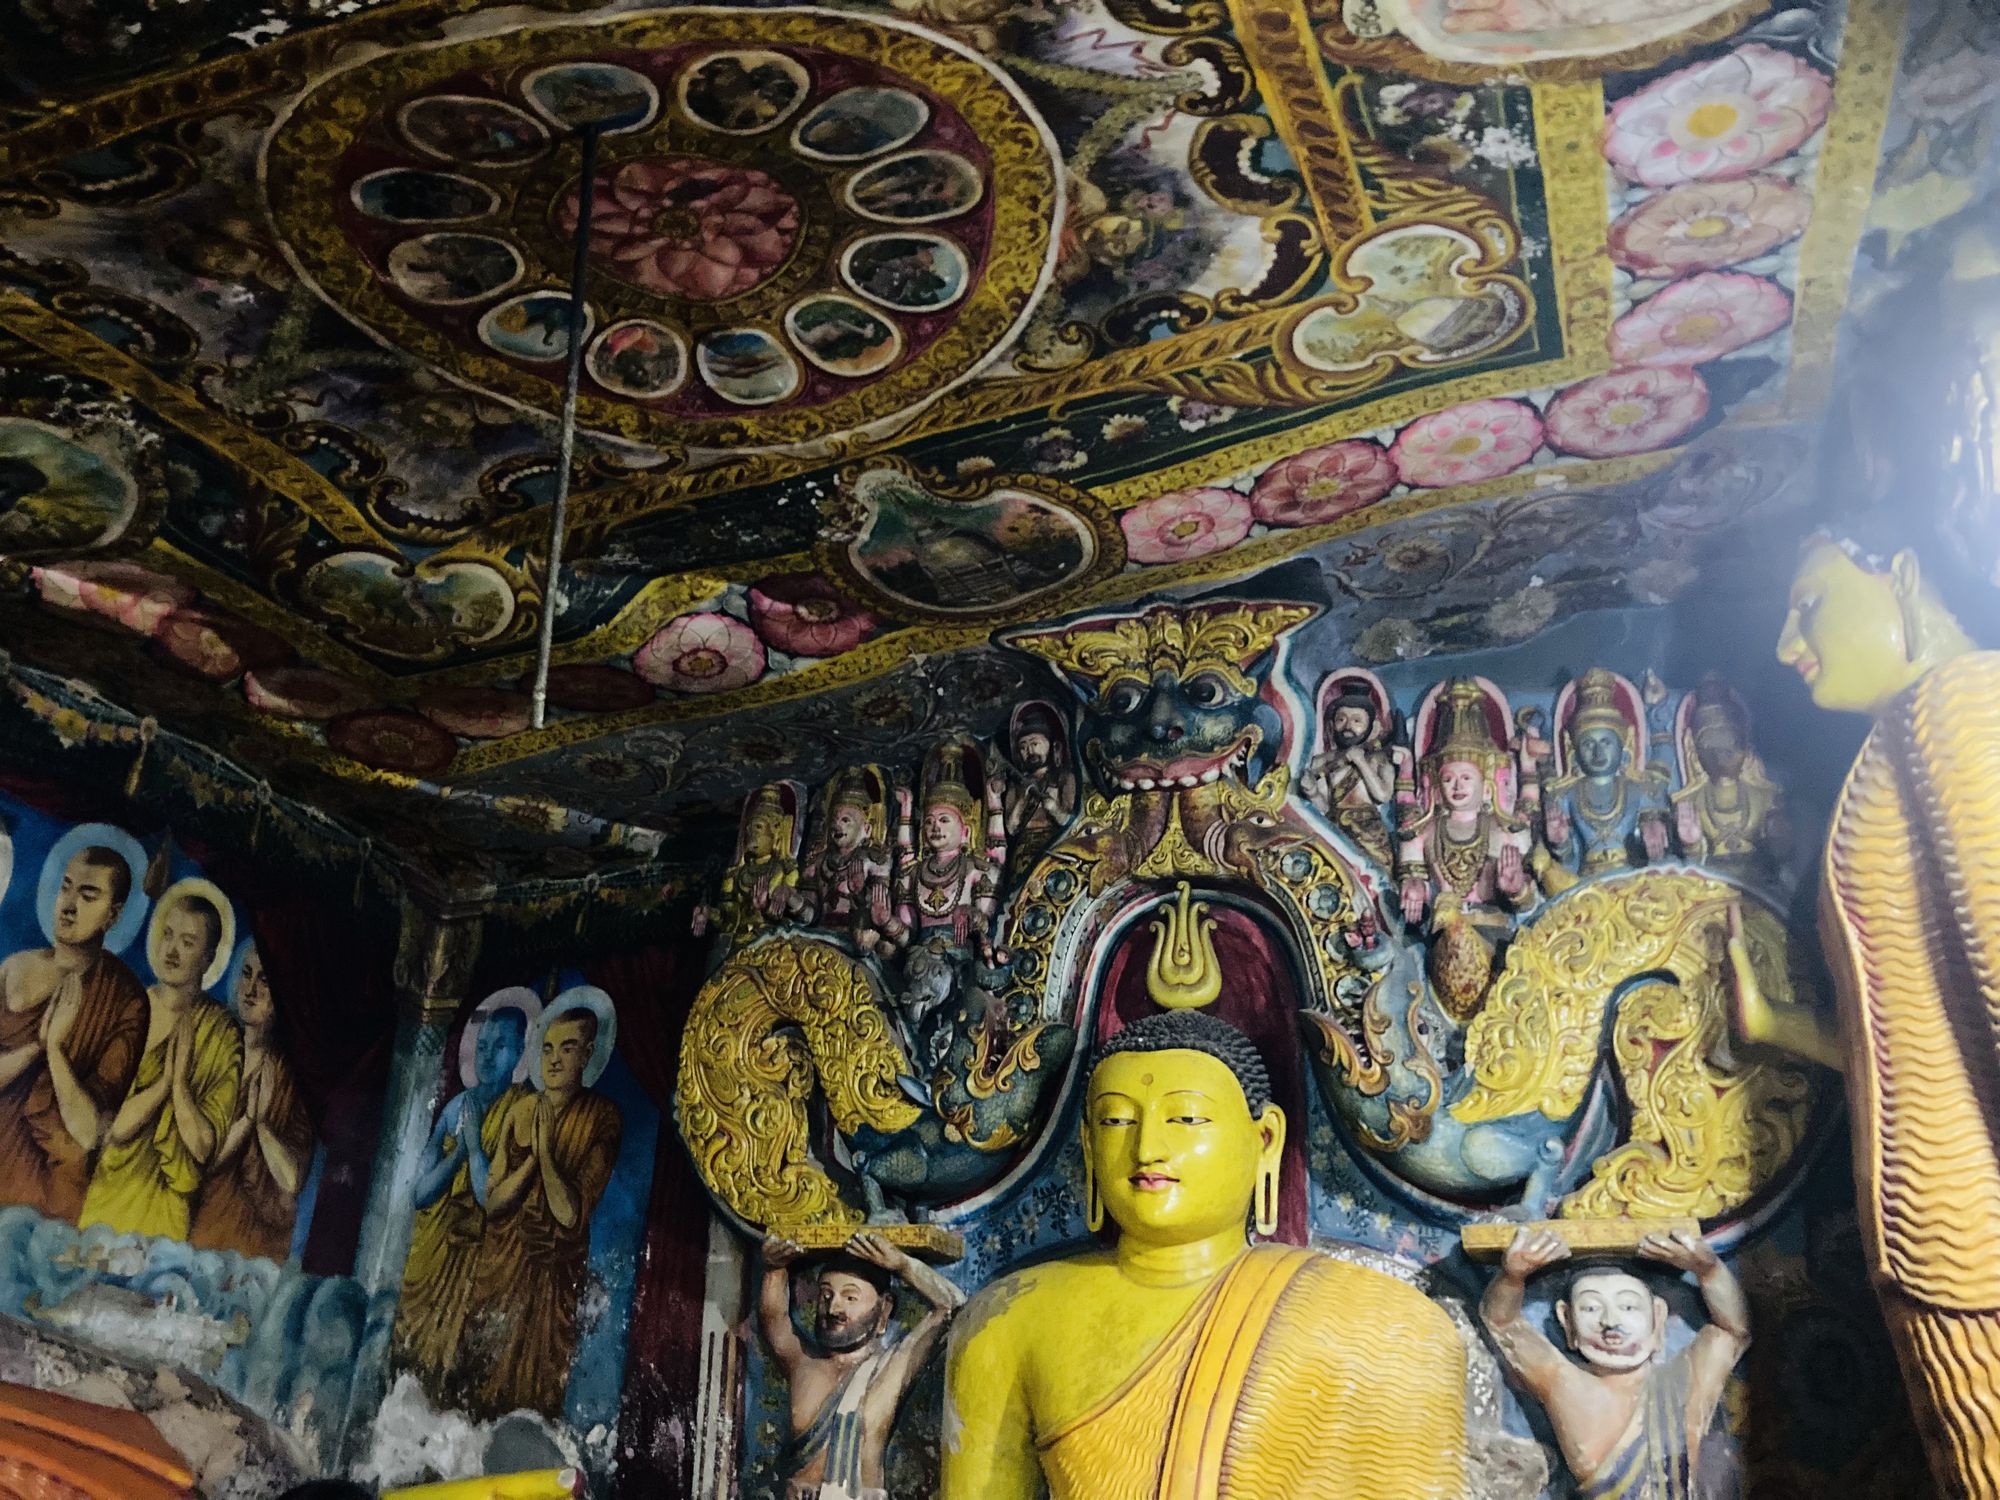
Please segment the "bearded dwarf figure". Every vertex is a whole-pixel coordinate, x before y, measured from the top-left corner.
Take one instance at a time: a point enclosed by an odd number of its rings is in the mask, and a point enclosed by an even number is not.
[[[1882,565],[1821,534],[1808,542],[1793,582],[1778,658],[1797,669],[1820,707],[1869,714],[1875,722],[1837,800],[1823,865],[1821,929],[1839,1003],[1838,1032],[1807,1006],[1773,1003],[1760,993],[1741,938],[1731,943],[1740,1033],[1846,1070],[1864,1248],[1941,1492],[1970,1500],[2000,1498],[2000,1232],[2000,1141],[1995,1140],[1993,1068],[2000,1027],[2000,806],[1994,799],[1994,745],[2000,742],[2000,653],[1978,650],[1906,550]]]
[[[807,1253],[799,1245],[775,1236],[765,1240],[758,1320],[768,1348],[790,1384],[790,1435],[779,1464],[786,1476],[785,1500],[886,1500],[884,1457],[897,1408],[964,1296],[950,1282],[879,1235],[863,1232],[850,1239],[844,1253],[820,1266],[816,1278],[815,1352],[809,1352],[792,1324],[790,1267]],[[930,1310],[914,1329],[898,1338],[889,1337],[895,1301],[891,1277],[899,1277],[925,1300]]]
[[[1002,800],[1005,832],[1016,872],[1025,874],[1055,841],[1074,814],[1078,799],[1078,779],[1069,764],[1067,737],[1061,722],[1046,703],[1025,703],[1013,716],[1011,739],[1012,760]]]
[[[1120,1231],[1115,1249],[1092,1249],[1014,1272],[982,1290],[957,1321],[948,1358],[941,1500],[1029,1500],[1045,1491],[1054,1500],[1450,1500],[1465,1495],[1466,1355],[1447,1315],[1404,1281],[1303,1248],[1246,1242],[1246,1226],[1274,1233],[1285,1126],[1260,1055],[1242,1032],[1200,1011],[1150,1014],[1112,1037],[1088,1078],[1083,1126],[1088,1221],[1095,1230],[1108,1215]]]
[[[1392,752],[1385,744],[1388,731],[1373,696],[1358,685],[1347,686],[1328,706],[1325,722],[1328,748],[1310,759],[1301,782],[1301,791],[1312,804],[1378,864],[1388,868],[1392,857],[1390,827],[1384,812],[1395,799],[1398,773]]]
[[[1571,1362],[1522,1312],[1527,1278],[1570,1255],[1568,1243],[1554,1230],[1525,1228],[1518,1232],[1480,1306],[1481,1317],[1513,1376],[1545,1407],[1581,1500],[1718,1500],[1735,1487],[1704,1483],[1700,1451],[1731,1371],[1749,1344],[1748,1303],[1738,1282],[1706,1243],[1688,1232],[1644,1236],[1638,1245],[1639,1254],[1695,1276],[1711,1320],[1684,1351],[1664,1358],[1668,1306],[1643,1279],[1612,1264],[1588,1265],[1576,1271],[1556,1309],[1558,1321],[1583,1366]]]

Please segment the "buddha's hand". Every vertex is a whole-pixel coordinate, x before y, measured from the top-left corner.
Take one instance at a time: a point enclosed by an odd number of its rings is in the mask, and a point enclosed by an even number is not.
[[[1525,1281],[1534,1274],[1570,1257],[1570,1246],[1562,1235],[1550,1229],[1525,1227],[1519,1230],[1503,1256],[1501,1274],[1515,1281]]]
[[[1729,971],[1728,995],[1732,1028],[1740,1037],[1753,1042],[1767,1040],[1771,1031],[1769,1006],[1752,962],[1745,936],[1743,914],[1740,901],[1732,901],[1728,909],[1725,953]]]
[[[1698,814],[1693,799],[1688,799],[1677,804],[1675,813],[1677,834],[1683,846],[1690,849],[1696,846],[1701,842],[1701,832]]]
[[[1667,1234],[1647,1234],[1637,1244],[1638,1254],[1644,1258],[1662,1262],[1701,1280],[1720,1266],[1719,1258],[1705,1240],[1684,1230],[1677,1230]]]
[[[1504,844],[1497,858],[1496,886],[1501,893],[1510,897],[1520,896],[1527,887],[1528,877],[1522,853],[1513,843]]]
[[[760,1256],[769,1269],[783,1269],[803,1258],[807,1253],[805,1247],[791,1240],[775,1235],[767,1235],[762,1243]]]

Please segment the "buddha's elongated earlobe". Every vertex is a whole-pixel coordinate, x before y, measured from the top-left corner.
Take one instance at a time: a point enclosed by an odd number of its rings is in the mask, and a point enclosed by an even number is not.
[[[1086,1151],[1083,1165],[1086,1206],[1086,1222],[1088,1230],[1093,1233],[1101,1230],[1104,1220],[1104,1208],[1095,1175]]]
[[[1277,1162],[1271,1162],[1260,1168],[1256,1190],[1254,1228],[1258,1235],[1268,1238],[1276,1235],[1278,1228],[1278,1188],[1279,1176]]]

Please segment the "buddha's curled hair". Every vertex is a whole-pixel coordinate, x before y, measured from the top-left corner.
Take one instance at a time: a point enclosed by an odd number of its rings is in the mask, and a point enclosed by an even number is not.
[[[1213,1057],[1231,1070],[1241,1087],[1252,1117],[1260,1115],[1272,1099],[1267,1067],[1256,1047],[1242,1031],[1217,1017],[1199,1010],[1174,1010],[1148,1015],[1122,1029],[1099,1047],[1092,1069],[1109,1057],[1123,1053],[1149,1053],[1189,1049]]]

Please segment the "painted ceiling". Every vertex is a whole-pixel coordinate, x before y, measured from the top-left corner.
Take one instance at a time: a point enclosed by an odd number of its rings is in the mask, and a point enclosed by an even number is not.
[[[0,71],[0,540],[17,588],[0,613],[7,648],[396,830],[596,859],[646,856],[764,778],[819,775],[860,748],[895,759],[953,726],[990,729],[1031,680],[991,633],[1086,605],[1223,586],[1297,558],[1360,662],[1523,640],[1564,614],[1728,587],[1735,538],[1806,495],[1845,310],[1911,232],[1967,207],[1993,100],[1985,33],[1883,0],[1784,7],[1751,0],[909,0],[839,7],[196,2],[166,22],[127,0],[27,0]],[[546,565],[571,247],[588,196],[588,301],[567,563],[551,592]],[[527,727],[535,635],[555,610],[550,723]],[[607,119],[586,183],[579,119]]]

